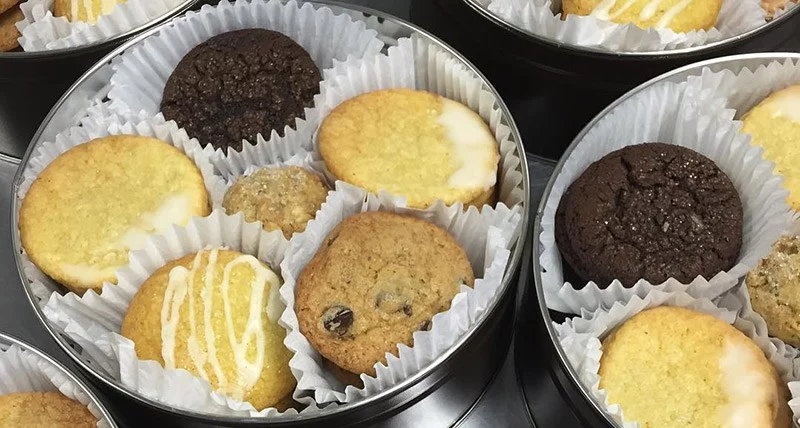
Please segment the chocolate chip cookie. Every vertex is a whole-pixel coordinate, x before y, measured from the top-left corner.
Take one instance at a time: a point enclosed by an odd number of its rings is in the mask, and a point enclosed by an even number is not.
[[[297,283],[295,309],[298,316],[301,331],[318,352],[334,364],[352,373],[375,375],[374,363],[386,362],[385,353],[397,354],[397,344],[413,345],[413,332],[430,329],[433,316],[448,309],[461,284],[472,286],[474,281],[473,271],[465,252],[448,232],[419,218],[387,212],[360,213],[346,219],[329,234],[311,261],[302,272]]]
[[[562,256],[584,281],[592,281],[605,288],[616,278],[629,288],[642,278],[654,284],[661,283],[671,277],[687,284],[700,275],[707,279],[734,266],[740,253],[743,231],[743,210],[739,195],[729,178],[709,158],[684,147],[659,143],[649,143],[626,147],[611,153],[592,164],[567,190],[560,202],[555,218],[555,238]]]
[[[221,34],[210,39],[191,50],[179,63],[166,84],[161,105],[162,112],[167,119],[174,120],[204,146],[210,144],[215,148],[242,150],[242,139],[254,143],[258,134],[267,137],[273,129],[281,133],[287,125],[294,125],[296,118],[303,117],[305,107],[312,107],[314,95],[319,92],[320,72],[310,56],[301,46],[283,34],[263,29],[245,29]]]

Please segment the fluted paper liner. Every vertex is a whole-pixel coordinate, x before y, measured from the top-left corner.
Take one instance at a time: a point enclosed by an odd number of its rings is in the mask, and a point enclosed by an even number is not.
[[[305,232],[291,242],[289,251],[281,267],[285,282],[280,291],[282,299],[287,307],[280,320],[289,330],[285,343],[295,354],[289,365],[298,381],[297,396],[310,395],[317,403],[352,402],[380,392],[417,373],[456,343],[499,296],[512,245],[517,245],[522,209],[518,206],[511,209],[500,203],[495,210],[487,206],[480,212],[473,206],[466,211],[459,205],[447,207],[440,203],[424,211],[405,208],[395,203],[395,199],[386,194],[374,195],[340,181],[319,214],[308,224]],[[358,213],[368,211],[391,211],[417,216],[446,229],[464,248],[472,265],[476,278],[473,289],[462,284],[461,292],[453,298],[450,309],[433,317],[431,330],[415,332],[413,346],[398,345],[398,358],[387,353],[388,364],[375,363],[376,377],[360,374],[365,386],[361,389],[344,385],[324,367],[321,356],[301,333],[294,307],[296,282],[306,264],[311,260],[330,231],[344,219]]]
[[[695,297],[715,298],[731,288],[764,256],[769,253],[772,244],[790,222],[791,214],[785,200],[788,194],[782,187],[782,177],[773,174],[773,164],[761,158],[762,149],[750,145],[750,136],[739,132],[742,123],[732,120],[735,111],[723,108],[725,103],[717,98],[702,99],[702,92],[686,83],[661,82],[634,95],[603,117],[586,135],[569,155],[557,175],[543,213],[540,237],[541,251],[538,255],[542,270],[542,286],[550,309],[570,313],[609,307],[615,302],[628,300],[634,296],[643,297],[653,290],[686,292]],[[712,278],[698,277],[686,285],[672,278],[661,284],[652,284],[642,279],[630,288],[626,288],[616,279],[604,290],[592,281],[579,290],[564,281],[561,258],[555,241],[554,230],[555,212],[567,188],[591,164],[614,150],[646,142],[659,142],[680,145],[700,153],[711,159],[731,179],[741,198],[744,216],[742,249],[735,265],[729,271],[716,273]]]
[[[66,17],[55,17],[52,12],[54,0],[26,0],[20,6],[25,18],[16,25],[21,34],[20,44],[25,51],[41,51],[72,48],[94,44],[125,34],[159,18],[181,6],[186,0],[129,0],[124,4],[117,4],[110,14],[100,16],[96,24],[76,21],[71,23]]]
[[[384,46],[373,29],[369,29],[363,21],[354,21],[348,14],[336,14],[328,7],[290,1],[272,0],[239,0],[232,3],[227,0],[221,0],[217,6],[204,5],[199,12],[190,12],[166,26],[159,32],[123,54],[119,63],[114,66],[115,72],[111,79],[110,99],[114,108],[120,111],[131,110],[155,114],[159,111],[163,92],[169,77],[182,58],[194,47],[216,35],[235,30],[251,28],[263,28],[283,33],[303,47],[321,70],[333,67],[335,62],[378,54]],[[303,117],[297,119],[295,123],[283,129],[272,130],[270,135],[261,136],[269,140],[280,136],[304,131],[309,127],[315,127],[319,120],[317,112],[312,108],[307,108]],[[245,149],[253,144],[244,143]]]
[[[580,380],[591,392],[592,396],[619,425],[625,428],[639,428],[638,422],[623,422],[623,409],[617,404],[609,403],[606,391],[599,388],[600,378],[598,373],[602,356],[602,347],[601,340],[614,329],[635,315],[647,309],[662,306],[674,306],[686,308],[713,316],[732,325],[754,341],[774,366],[783,380],[789,382],[798,379],[792,360],[793,354],[784,352],[775,346],[746,312],[741,314],[716,306],[708,298],[697,299],[683,292],[673,292],[669,293],[654,291],[643,298],[634,297],[626,303],[615,303],[608,310],[582,311],[580,316],[567,320],[564,324],[554,324],[561,345]]]
[[[710,30],[698,30],[685,33],[678,33],[667,28],[659,29],[654,28],[643,29],[633,24],[618,24],[591,16],[569,15],[562,21],[561,0],[477,0],[482,6],[506,21],[528,31],[556,42],[608,50],[609,53],[626,52],[666,51],[704,45],[741,35],[766,24],[766,12],[761,8],[759,0],[724,0],[715,27]]]
[[[173,226],[165,235],[151,236],[143,249],[131,252],[129,265],[117,271],[118,285],[106,283],[99,295],[90,289],[81,298],[73,293],[64,294],[53,293],[44,305],[43,310],[47,320],[82,348],[81,354],[95,366],[140,395],[167,405],[206,414],[237,416],[273,416],[281,414],[274,407],[258,412],[250,403],[238,401],[213,391],[208,382],[182,369],[166,369],[155,361],[141,361],[136,356],[133,342],[120,335],[122,322],[133,298],[140,287],[155,271],[171,261],[207,248],[226,248],[252,255],[264,262],[280,275],[279,268],[289,244],[280,231],[264,232],[260,222],[246,223],[242,214],[228,216],[216,209],[209,217],[196,217],[191,219],[187,227]],[[275,302],[277,311],[283,310],[276,291],[271,289],[268,307]]]
[[[111,426],[98,407],[84,388],[70,379],[60,368],[26,349],[14,344],[8,345],[0,344],[0,395],[28,392],[57,392],[86,406],[97,420],[97,428],[107,428]]]

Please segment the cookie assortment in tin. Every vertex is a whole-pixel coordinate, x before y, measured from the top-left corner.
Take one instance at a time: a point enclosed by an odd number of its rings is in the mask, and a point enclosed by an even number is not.
[[[471,69],[443,47],[419,36],[390,40],[378,38],[374,22],[357,20],[321,5],[291,1],[241,0],[191,12],[128,48],[113,65],[107,99],[85,110],[78,124],[33,149],[18,190],[24,271],[48,321],[82,349],[81,358],[138,397],[205,417],[285,418],[300,412],[327,412],[377,395],[420,373],[463,340],[504,292],[513,252],[519,252],[527,195],[522,154],[501,101]],[[27,222],[36,222],[36,230],[79,230],[79,215],[58,226],[27,207],[41,193],[78,199],[71,204],[90,211],[86,218],[108,218],[100,240],[56,232],[50,238],[73,243],[73,251],[25,232]],[[64,173],[61,162],[97,145],[97,160],[105,143],[143,138],[161,140],[182,166],[167,156],[132,151],[123,158],[100,160],[101,167]],[[57,271],[66,271],[92,285],[66,293]],[[206,194],[206,212],[193,212],[196,191]],[[103,183],[101,190],[71,187],[85,180]],[[159,164],[159,175],[137,166]],[[450,259],[460,260],[462,269],[451,271]],[[287,91],[267,90],[272,84]],[[395,120],[400,110],[406,123]]]
[[[707,420],[723,425],[726,417],[744,418],[749,426],[789,426],[788,410],[795,412],[798,374],[792,316],[797,223],[793,195],[795,191],[792,141],[798,137],[796,90],[800,68],[794,55],[730,57],[684,68],[644,85],[607,109],[575,140],[557,169],[543,200],[534,266],[549,309],[577,315],[552,327],[579,387],[608,419],[624,426],[661,425],[675,418],[694,424]],[[697,338],[681,323],[696,316],[659,308],[678,306],[718,315],[729,310],[730,322],[759,346],[759,353],[748,340],[733,346],[734,332],[719,334],[727,339]],[[662,391],[692,383],[691,401],[674,400],[659,409],[647,405],[645,383],[656,380]],[[649,358],[654,364],[636,376],[646,380],[637,394],[625,380],[624,365],[635,365],[638,357]],[[720,374],[689,380],[705,367],[693,354],[705,358],[719,354]],[[723,343],[722,352],[697,349],[705,343]],[[723,408],[710,399],[715,389],[725,397]],[[655,140],[680,145],[682,155]],[[772,383],[770,370],[776,370],[781,381]],[[663,326],[670,326],[671,332],[658,339]],[[751,384],[746,393],[735,385]],[[670,376],[670,367],[682,368]],[[703,332],[717,331],[709,325]]]

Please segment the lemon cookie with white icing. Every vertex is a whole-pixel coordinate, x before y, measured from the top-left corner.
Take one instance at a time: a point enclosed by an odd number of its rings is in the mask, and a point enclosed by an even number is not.
[[[282,281],[272,270],[253,256],[225,249],[202,250],[171,262],[154,272],[137,292],[123,320],[122,335],[133,340],[138,359],[156,361],[168,369],[183,369],[208,381],[214,390],[234,399],[251,403],[258,410],[279,405],[294,390],[295,380],[288,366],[291,353],[284,345],[285,329],[277,323],[284,308],[277,293]]]
[[[498,162],[500,158],[496,140],[489,128],[479,115],[464,105],[433,93],[404,89],[391,89],[366,93],[350,99],[337,106],[323,121],[318,136],[319,149],[328,169],[337,178],[375,193],[384,190],[396,196],[404,196],[410,207],[425,208],[440,199],[449,205],[459,202],[476,205],[490,202],[497,179]]]
[[[592,16],[602,20],[623,24],[631,23],[643,29],[653,28],[660,29],[668,28],[676,32],[688,32],[698,30],[709,30],[715,26],[722,6],[722,0],[563,0],[563,16],[571,15]]]
[[[157,139],[130,135],[118,135],[98,139],[76,146],[54,159],[33,182],[22,203],[19,222],[22,245],[32,262],[50,277],[78,294],[82,294],[88,289],[101,290],[104,281],[116,283],[115,271],[128,263],[128,251],[141,248],[150,235],[164,232],[174,224],[185,225],[192,216],[206,216],[210,212],[208,195],[200,172],[194,162],[173,146]]]
[[[786,399],[788,392],[775,369],[758,346],[749,338],[728,323],[709,315],[678,307],[665,306],[646,310],[630,318],[603,340],[600,367],[600,388],[607,392],[608,403],[620,405],[625,421],[652,428],[683,427],[710,428],[715,427],[788,428],[791,422]]]
[[[775,172],[784,176],[784,187],[791,192],[787,201],[794,210],[800,211],[800,147],[798,143],[800,139],[800,85],[795,85],[773,93],[746,114],[743,119],[744,124],[742,130],[752,136],[752,144],[763,147],[763,157],[775,163]]]
[[[55,0],[53,6],[53,12],[54,16],[62,16],[73,22],[85,22],[91,24],[95,24],[101,16],[110,14],[118,4],[123,4],[127,0]]]

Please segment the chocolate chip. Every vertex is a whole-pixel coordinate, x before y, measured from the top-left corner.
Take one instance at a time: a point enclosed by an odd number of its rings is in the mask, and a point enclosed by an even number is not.
[[[409,304],[405,304],[402,309],[403,313],[407,316],[409,316],[409,317],[413,315],[413,309],[411,305]]]
[[[429,320],[424,320],[420,325],[418,329],[418,331],[429,331],[431,327],[431,321]]]
[[[344,337],[348,334],[349,330],[353,323],[354,317],[352,310],[344,306],[338,305],[329,307],[325,310],[322,317],[324,328],[329,332],[340,337]]]

